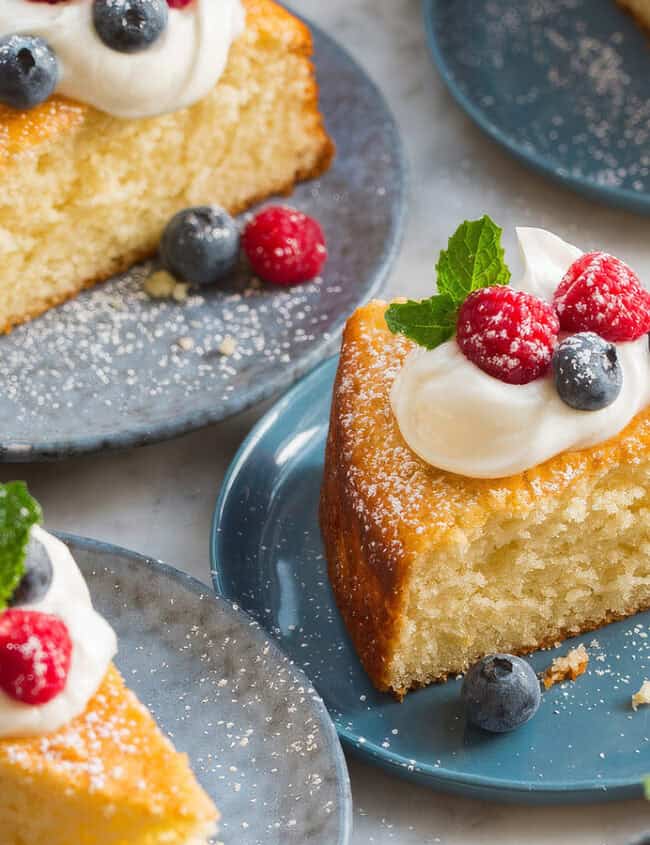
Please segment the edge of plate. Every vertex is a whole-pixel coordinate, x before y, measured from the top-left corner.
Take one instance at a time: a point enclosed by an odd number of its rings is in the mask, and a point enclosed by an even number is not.
[[[438,0],[422,0],[422,13],[428,47],[434,65],[454,100],[481,130],[518,160],[540,174],[548,177],[555,183],[563,186],[585,197],[595,199],[605,204],[645,215],[650,215],[650,196],[623,189],[597,185],[591,182],[566,174],[560,173],[542,157],[532,154],[516,143],[495,124],[490,121],[485,115],[462,91],[454,79],[437,39],[434,23],[435,10]]]
[[[539,783],[535,781],[515,781],[468,774],[462,775],[452,771],[426,765],[414,767],[411,761],[368,740],[361,744],[358,736],[334,722],[335,728],[342,743],[355,757],[378,766],[388,772],[441,791],[477,799],[507,803],[537,805],[584,804],[592,802],[618,801],[643,797],[643,787],[639,782],[617,778],[611,779],[606,786],[593,780],[577,781],[570,787],[555,783]],[[333,367],[339,356],[334,356],[323,362],[288,391],[254,426],[242,443],[226,472],[216,504],[210,533],[210,563],[213,586],[217,595],[228,601],[237,602],[237,597],[232,595],[223,580],[220,563],[220,547],[221,524],[224,509],[237,478],[248,458],[268,429],[281,417],[297,396],[309,391],[312,384],[322,378],[326,370]]]
[[[234,401],[225,414],[201,413],[187,413],[154,428],[146,425],[138,425],[125,432],[113,432],[99,436],[89,435],[72,443],[65,441],[50,441],[31,444],[20,442],[0,442],[0,463],[15,463],[55,461],[78,455],[114,450],[121,450],[166,441],[233,417],[291,387],[336,350],[340,334],[346,318],[341,317],[334,322],[328,335],[292,367],[281,370],[249,393],[244,401]],[[351,53],[326,31],[292,10],[318,37],[328,41],[331,47],[357,68],[359,74],[374,93],[378,106],[385,114],[386,124],[390,129],[394,139],[396,171],[400,178],[399,191],[395,194],[396,222],[386,243],[364,300],[372,299],[382,290],[397,258],[403,238],[408,210],[409,170],[404,143],[397,120],[384,95],[375,81]]]
[[[93,551],[103,552],[124,558],[148,566],[174,580],[195,595],[208,596],[220,607],[221,611],[231,615],[263,637],[278,660],[287,662],[298,677],[304,678],[305,686],[313,687],[312,683],[302,668],[284,653],[277,641],[255,620],[241,609],[237,602],[212,592],[209,585],[182,571],[159,560],[111,543],[90,538],[63,531],[51,530],[53,534],[67,544]],[[352,831],[353,811],[351,787],[348,769],[335,726],[320,694],[316,690],[312,700],[320,720],[325,740],[335,759],[339,797],[339,818],[340,836],[338,842],[330,845],[349,845]]]

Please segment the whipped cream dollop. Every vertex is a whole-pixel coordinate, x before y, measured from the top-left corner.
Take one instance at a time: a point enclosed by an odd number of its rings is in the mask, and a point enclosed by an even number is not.
[[[84,711],[89,701],[98,689],[117,650],[117,638],[112,628],[93,608],[87,585],[67,546],[38,526],[32,526],[32,538],[44,545],[53,566],[53,579],[47,594],[40,602],[29,605],[28,609],[57,616],[66,624],[72,644],[71,666],[64,691],[42,706],[32,706],[16,701],[0,690],[0,737],[21,737],[39,735],[54,732]]]
[[[184,9],[170,9],[167,27],[158,40],[143,52],[129,54],[118,52],[106,46],[99,38],[93,25],[91,0],[72,0],[54,5],[17,0],[0,0],[0,35],[25,34],[43,37],[57,54],[60,71],[57,92],[121,118],[142,118],[174,111],[193,104],[207,95],[220,79],[226,65],[231,44],[244,28],[245,16],[240,0],[195,0]]]
[[[400,430],[409,447],[426,462],[441,469],[474,478],[501,478],[525,471],[565,451],[591,447],[616,435],[650,402],[650,355],[647,336],[636,341],[615,344],[624,379],[621,393],[611,405],[599,411],[577,411],[565,404],[558,395],[551,374],[525,385],[508,384],[488,375],[467,359],[453,339],[430,351],[419,347],[409,354],[392,387],[391,402]],[[525,264],[525,274],[517,287],[550,302],[557,287],[568,269],[583,252],[550,233],[541,229],[519,228],[517,233]]]

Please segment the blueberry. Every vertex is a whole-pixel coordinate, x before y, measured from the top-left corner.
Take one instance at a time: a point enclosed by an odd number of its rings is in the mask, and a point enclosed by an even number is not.
[[[123,53],[131,53],[143,51],[152,45],[161,35],[167,26],[168,18],[168,5],[166,0],[93,0],[93,21],[96,32],[103,43],[110,48]]]
[[[239,255],[240,236],[237,224],[226,212],[216,206],[204,206],[184,210],[175,215],[168,224],[162,238],[160,250],[163,265],[174,276],[186,282],[197,285],[210,285],[225,277],[236,265]]]
[[[53,578],[53,567],[47,550],[39,541],[32,536],[28,542],[25,564],[26,571],[9,603],[13,607],[37,603],[45,597],[51,585]]]
[[[468,722],[487,731],[498,733],[509,731],[522,725],[532,718],[539,708],[541,700],[540,684],[531,666],[520,658],[506,654],[494,654],[486,657],[470,669],[464,678],[461,695],[464,703]]]
[[[52,49],[42,38],[32,36],[15,34],[0,38],[0,102],[17,109],[29,109],[45,101],[55,90],[59,76],[58,61]]]
[[[618,397],[622,388],[623,374],[618,358],[616,347],[593,332],[584,332],[567,337],[557,346],[553,358],[553,368],[556,387],[561,399],[572,408],[585,411],[596,411],[611,405]]]

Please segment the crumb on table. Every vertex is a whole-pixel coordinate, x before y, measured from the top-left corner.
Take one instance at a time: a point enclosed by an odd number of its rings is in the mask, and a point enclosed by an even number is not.
[[[638,692],[635,693],[632,697],[632,709],[636,712],[641,705],[650,705],[650,681],[645,680]]]
[[[586,671],[589,661],[589,656],[584,645],[583,644],[573,649],[564,657],[555,658],[550,666],[545,671],[542,679],[545,688],[548,689],[556,684],[566,680],[574,681]]]

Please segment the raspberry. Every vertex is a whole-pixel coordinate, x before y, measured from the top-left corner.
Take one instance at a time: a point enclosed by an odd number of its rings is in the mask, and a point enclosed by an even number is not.
[[[327,258],[327,252],[324,235],[318,221],[294,209],[282,206],[269,206],[253,218],[245,228],[242,239],[242,245],[254,272],[266,281],[280,285],[293,285],[310,280],[319,274]]]
[[[558,338],[559,322],[552,306],[527,293],[504,286],[494,286],[475,291],[464,301],[459,313],[457,332],[457,341],[464,355],[485,372],[504,382],[512,384],[526,384],[545,374],[549,367]]]
[[[194,0],[167,0],[168,6],[171,8],[184,8],[188,6]]]
[[[642,285],[637,275],[620,259],[602,252],[593,252],[582,256],[572,264],[555,292],[554,303],[563,330],[569,332],[591,331],[610,342],[633,341],[650,331],[650,295]]]
[[[10,697],[25,704],[35,706],[45,704],[62,692],[65,686],[71,663],[72,643],[65,623],[58,617],[34,611],[18,609],[9,609],[0,616],[0,688]]]

